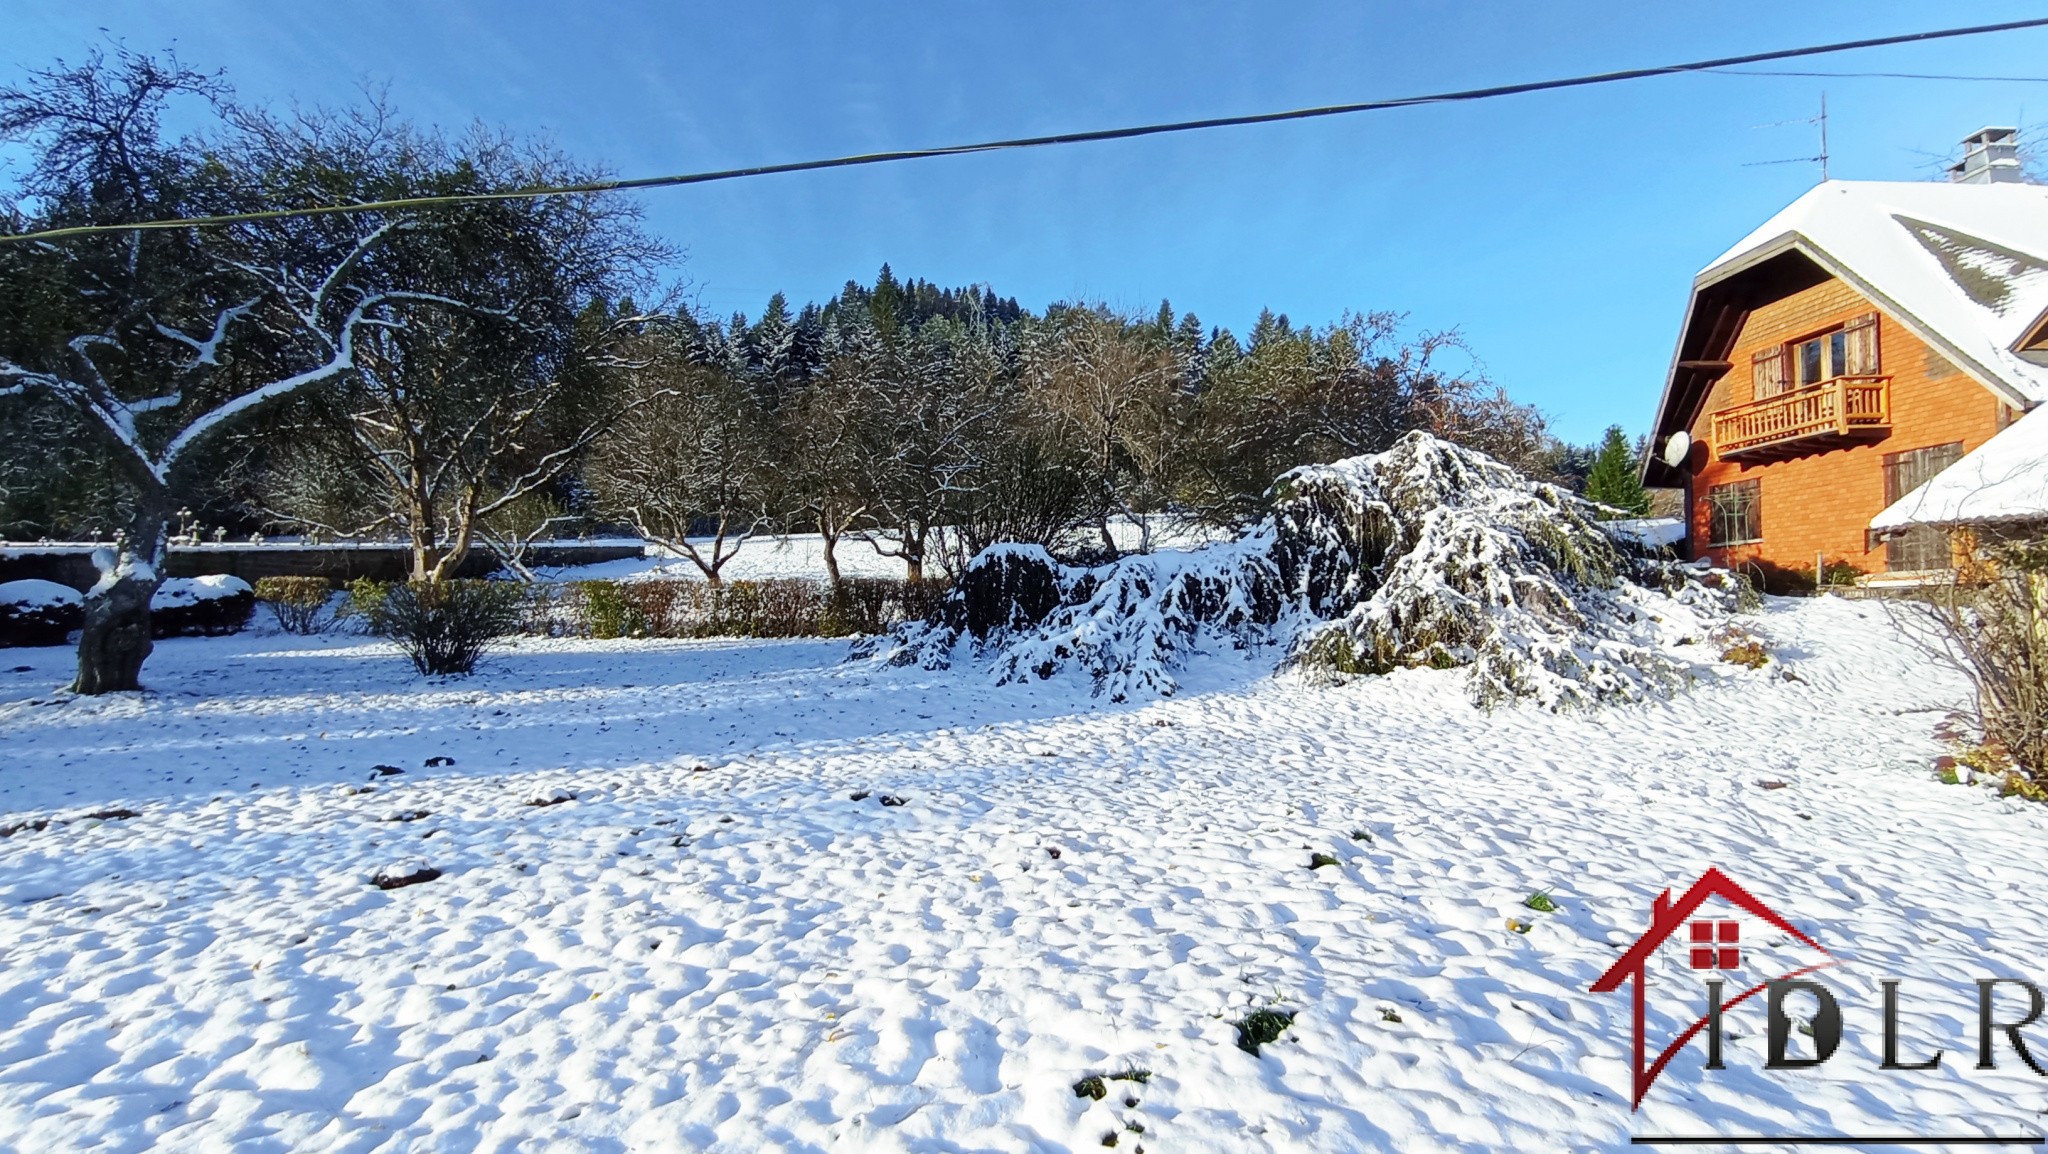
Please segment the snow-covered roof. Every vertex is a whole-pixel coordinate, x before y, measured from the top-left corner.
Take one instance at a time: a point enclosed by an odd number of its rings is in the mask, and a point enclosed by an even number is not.
[[[1684,540],[1686,534],[1685,525],[1680,519],[1671,517],[1647,517],[1610,520],[1601,523],[1611,534],[1628,538],[1643,547],[1654,548],[1673,546]]]
[[[1870,523],[1871,530],[1886,531],[1922,524],[1947,525],[2001,521],[2048,519],[2048,406],[2032,411],[1977,449],[1879,513]]]
[[[1828,181],[1810,190],[1716,259],[1695,280],[1698,289],[1792,249],[1801,251],[1880,305],[1986,385],[2009,394],[2025,408],[2048,398],[2048,366],[2024,360],[2013,349],[2048,312],[2048,187],[2022,183],[1875,182]]]

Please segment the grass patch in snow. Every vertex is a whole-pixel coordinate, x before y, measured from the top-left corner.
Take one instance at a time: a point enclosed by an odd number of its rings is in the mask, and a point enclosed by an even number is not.
[[[1295,1012],[1269,1009],[1262,1009],[1251,1012],[1234,1025],[1236,1029],[1236,1043],[1239,1049],[1255,1056],[1259,1054],[1261,1046],[1277,1041],[1284,1032],[1292,1026],[1296,1016]]]
[[[1552,898],[1549,890],[1538,890],[1524,899],[1523,905],[1536,912],[1545,913],[1555,912],[1559,908]]]
[[[1088,1098],[1099,1101],[1107,1096],[1107,1088],[1104,1078],[1098,1075],[1091,1075],[1078,1080],[1072,1087],[1075,1096],[1079,1098]]]
[[[1309,868],[1313,870],[1328,866],[1336,866],[1341,864],[1337,858],[1327,853],[1317,852],[1311,854]]]

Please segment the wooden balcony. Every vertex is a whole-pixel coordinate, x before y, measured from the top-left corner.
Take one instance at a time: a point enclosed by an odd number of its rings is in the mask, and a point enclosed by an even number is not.
[[[1720,459],[1756,462],[1784,459],[1882,439],[1890,433],[1889,376],[1841,376],[1820,383],[1715,412],[1712,417],[1712,438],[1716,454]]]

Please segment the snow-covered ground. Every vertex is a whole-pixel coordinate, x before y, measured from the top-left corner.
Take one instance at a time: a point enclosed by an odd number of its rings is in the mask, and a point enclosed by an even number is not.
[[[994,688],[979,674],[843,665],[844,642],[519,642],[466,681],[423,681],[381,643],[259,634],[159,642],[143,694],[80,701],[56,693],[71,660],[60,648],[0,653],[0,827],[45,818],[0,840],[0,1148],[26,1150],[1103,1150],[1313,1151],[1620,1148],[1631,1133],[2040,1131],[2044,1084],[2007,1053],[1996,1072],[1974,1070],[1976,976],[2048,977],[2048,809],[1933,780],[1934,729],[1963,688],[1897,639],[1879,606],[1824,600],[1774,603],[1752,620],[1779,658],[1757,671],[1720,664],[1695,645],[1700,685],[1670,702],[1568,715],[1471,707],[1461,671],[1413,671],[1320,688],[1226,655],[1196,660],[1173,699],[1110,707],[1065,681]],[[1764,1071],[1754,1004],[1732,1012],[1726,1072],[1703,1074],[1697,1045],[1676,1059],[1635,1117],[1628,1111],[1629,999],[1585,991],[1645,926],[1652,897],[1718,865],[1847,960],[1828,976],[1848,1019],[1841,1054],[1817,1071]],[[1906,1060],[1946,1047],[1940,1069],[1879,1075],[1879,981],[1905,979]],[[1233,1020],[1264,1006],[1296,1012],[1293,1027],[1256,1057],[1234,1046]],[[1652,1007],[1652,1032],[1667,1037],[1699,1007]],[[370,878],[422,866],[438,878],[385,891]],[[1079,1098],[1077,1079],[1149,1070]],[[1521,903],[1540,889],[1560,908],[1540,914]]]

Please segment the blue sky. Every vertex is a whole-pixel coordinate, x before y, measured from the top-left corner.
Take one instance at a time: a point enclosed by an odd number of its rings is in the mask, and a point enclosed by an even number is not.
[[[1263,305],[1318,325],[1350,309],[1403,310],[1417,329],[1460,328],[1493,379],[1551,414],[1560,436],[1587,442],[1612,421],[1639,432],[1649,421],[1693,272],[1819,178],[1815,164],[1751,165],[1816,152],[1816,130],[1805,124],[1827,92],[1833,175],[1853,179],[1929,179],[1960,136],[1986,123],[2048,123],[2048,84],[1695,76],[1290,124],[763,179],[643,194],[651,226],[689,253],[683,270],[707,311],[756,313],[772,291],[818,300],[889,261],[898,273],[948,284],[987,282],[1030,307],[1082,297],[1149,311],[1162,299],[1243,334]],[[579,157],[639,175],[1415,94],[2048,14],[2042,3],[1720,3],[1709,5],[1491,2],[1386,4],[1058,3],[735,4],[358,1],[346,4],[10,0],[0,77],[118,38],[138,51],[174,47],[190,64],[223,68],[245,100],[340,103],[373,84],[413,119],[454,127],[477,118],[553,138]],[[2048,30],[1790,62],[1783,69],[2048,76]]]

